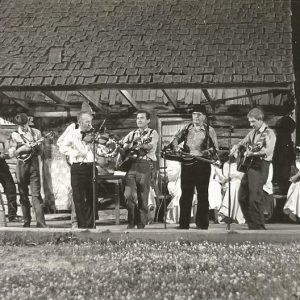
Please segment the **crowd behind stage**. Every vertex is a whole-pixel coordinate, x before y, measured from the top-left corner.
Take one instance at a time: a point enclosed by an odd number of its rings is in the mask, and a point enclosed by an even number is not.
[[[37,227],[47,227],[44,215],[44,202],[41,192],[41,181],[44,188],[50,190],[59,208],[72,209],[72,227],[85,228],[95,228],[98,215],[93,203],[93,178],[101,168],[101,159],[114,161],[114,168],[124,172],[124,202],[128,211],[128,229],[142,229],[152,222],[162,221],[165,212],[167,223],[179,223],[178,229],[189,229],[194,221],[198,230],[207,230],[211,219],[216,223],[233,222],[241,224],[245,222],[250,230],[265,230],[265,222],[272,219],[275,205],[274,193],[287,197],[283,210],[293,221],[298,222],[300,217],[300,148],[294,146],[292,136],[296,125],[293,119],[294,101],[287,101],[283,107],[285,114],[277,122],[274,131],[265,123],[263,110],[256,108],[251,109],[247,115],[251,130],[241,141],[230,149],[226,159],[220,156],[217,137],[214,128],[207,123],[207,112],[205,106],[194,105],[190,123],[176,133],[169,144],[162,149],[160,154],[166,159],[166,178],[160,179],[166,187],[158,189],[154,176],[157,163],[157,146],[159,138],[157,131],[149,127],[151,116],[148,111],[141,110],[137,112],[136,123],[138,127],[117,141],[93,128],[92,123],[94,114],[88,104],[83,104],[76,123],[69,125],[53,146],[51,164],[45,154],[44,143],[52,133],[42,136],[39,130],[30,126],[28,116],[23,113],[17,115],[14,120],[18,127],[4,144],[3,151],[0,156],[0,179],[7,202],[8,222],[17,222],[22,220],[24,227],[31,227],[31,205],[35,214]],[[5,159],[17,157],[16,176],[20,204],[22,209],[22,217],[17,215],[17,190]],[[163,210],[163,198],[168,199],[167,210]],[[93,165],[95,152],[98,168],[94,170]],[[44,167],[48,174],[41,173],[42,159]],[[161,197],[165,190],[169,194],[167,198]],[[97,143],[96,153],[92,146]],[[101,196],[101,189],[95,193]]]

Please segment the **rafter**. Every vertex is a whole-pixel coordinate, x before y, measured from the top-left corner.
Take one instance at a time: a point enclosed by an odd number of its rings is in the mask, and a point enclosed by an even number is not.
[[[132,97],[128,91],[126,90],[119,90],[119,93],[125,98],[127,102],[129,102],[130,105],[137,110],[138,110],[138,106],[136,102]]]
[[[8,99],[9,100],[14,102],[20,106],[25,109],[29,112],[32,111],[32,108],[27,104],[25,99],[20,99],[16,97],[12,96],[14,95],[9,93],[11,92],[0,92],[0,96],[1,96]]]
[[[163,94],[164,94],[167,99],[171,104],[175,110],[179,107],[178,106],[176,100],[172,99],[166,91],[167,90],[162,89]]]
[[[95,99],[91,93],[91,91],[78,91],[79,94],[86,100],[95,108],[99,111],[103,112],[104,113],[108,113],[109,111],[109,109],[100,103],[99,102],[97,99]]]
[[[246,89],[246,93],[248,97],[251,107],[254,107],[256,103],[255,102],[253,98],[253,94],[252,96],[251,91],[250,89]]]
[[[223,99],[219,99],[213,100],[215,104],[222,103],[226,103],[228,101],[240,99],[244,98],[248,98],[249,96],[248,94],[244,94],[239,96],[231,97]],[[274,91],[270,90],[266,90],[268,91],[264,91],[255,93],[251,93],[250,96],[252,97],[262,95],[268,94]],[[211,104],[210,101],[209,101],[201,103],[204,105],[209,105]]]
[[[54,92],[42,90],[44,91],[41,92],[55,102],[59,104],[66,104],[66,102],[55,94]]]
[[[214,101],[209,93],[207,89],[201,89],[204,95],[208,102],[209,101],[211,105],[211,107],[214,111],[216,106],[216,105]]]

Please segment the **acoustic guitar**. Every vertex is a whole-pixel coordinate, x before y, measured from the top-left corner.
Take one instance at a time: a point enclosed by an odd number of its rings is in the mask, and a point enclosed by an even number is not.
[[[246,156],[245,154],[247,150],[249,150],[253,152],[257,152],[261,150],[263,145],[261,144],[249,145],[251,144],[246,144],[245,146],[243,145],[239,146],[238,150],[237,163],[237,171],[244,173],[246,173],[249,169],[249,168],[254,166],[258,159],[261,159],[257,156],[255,157],[253,156]]]
[[[139,145],[147,144],[151,142],[152,141],[152,137],[150,137],[150,136],[142,140],[141,138],[140,138],[135,141],[132,142],[132,146],[128,149],[123,152],[120,153],[120,163],[117,164],[117,170],[124,171],[122,172],[127,172],[130,168],[131,164],[137,159],[142,156],[146,155],[147,152],[143,149],[137,149]]]
[[[31,148],[29,151],[20,152],[17,157],[17,159],[24,162],[30,159],[36,152],[38,148],[38,144],[39,145],[46,139],[54,136],[54,132],[52,131],[51,131],[44,136],[37,140],[38,141],[30,142],[29,142],[25,144]]]

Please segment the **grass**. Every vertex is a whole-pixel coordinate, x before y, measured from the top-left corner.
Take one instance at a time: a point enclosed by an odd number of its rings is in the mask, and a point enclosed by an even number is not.
[[[300,299],[300,294],[300,244],[277,245],[244,243],[244,244],[190,243],[184,242],[132,242],[78,243],[72,241],[55,244],[23,245],[3,244],[0,250],[1,259],[0,264],[0,291],[1,299],[132,299]]]

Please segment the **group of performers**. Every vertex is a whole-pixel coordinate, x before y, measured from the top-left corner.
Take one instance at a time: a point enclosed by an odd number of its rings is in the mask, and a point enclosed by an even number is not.
[[[211,164],[218,167],[218,144],[216,132],[212,126],[208,125],[206,107],[201,105],[194,105],[191,122],[182,129],[177,132],[167,147],[163,149],[162,154],[167,159],[172,159],[167,154],[180,153],[181,167],[180,181],[181,187],[179,225],[178,229],[190,229],[191,212],[195,189],[197,196],[197,208],[195,217],[196,229],[207,230],[209,226],[209,199],[208,190],[211,173]],[[157,132],[149,127],[150,119],[150,112],[143,110],[138,110],[136,120],[137,128],[126,135],[117,145],[117,151],[113,151],[122,158],[119,167],[126,170],[124,196],[128,211],[128,229],[138,228],[143,229],[147,225],[148,201],[152,172],[157,159],[156,154],[159,137]],[[242,213],[250,230],[260,230],[265,229],[263,188],[267,180],[276,142],[276,136],[274,132],[264,121],[264,114],[260,109],[254,108],[246,115],[252,129],[245,138],[231,148],[229,155],[233,157],[243,149],[243,162],[249,160],[240,179],[238,198]],[[95,172],[95,152],[92,146],[95,142],[95,131],[92,125],[94,114],[89,108],[78,113],[78,122],[69,126],[56,142],[61,153],[67,156],[70,166],[71,180],[74,208],[79,228],[95,228],[95,187],[93,183]],[[29,184],[32,196],[32,205],[36,215],[37,227],[46,227],[40,190],[41,189],[38,156],[43,150],[41,131],[28,126],[28,116],[23,113],[16,116],[15,122],[18,126],[17,130],[12,133],[12,141],[8,153],[10,157],[17,157],[16,175],[24,221],[24,227],[29,227],[31,223],[30,204],[28,197]],[[11,185],[3,183],[8,199],[9,216],[12,219],[16,217],[15,191]],[[105,146],[107,142],[104,135],[99,135],[97,142]],[[86,136],[93,136],[92,142]],[[0,163],[6,163],[3,156]],[[1,167],[1,172],[7,170]]]

